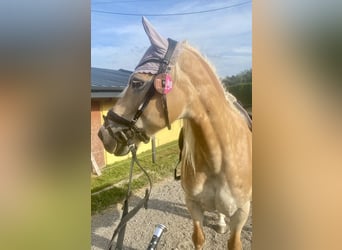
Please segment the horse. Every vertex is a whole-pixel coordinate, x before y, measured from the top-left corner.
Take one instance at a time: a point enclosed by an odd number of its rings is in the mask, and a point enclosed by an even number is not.
[[[106,150],[118,156],[128,154],[131,146],[138,147],[139,143],[148,142],[149,137],[165,127],[169,127],[172,122],[179,119],[183,119],[183,140],[180,160],[181,174],[181,183],[185,196],[185,202],[193,222],[192,240],[196,250],[203,249],[205,238],[203,227],[204,211],[214,211],[219,213],[218,232],[222,233],[226,231],[225,217],[230,217],[230,236],[227,243],[228,249],[232,250],[242,249],[241,236],[241,231],[248,218],[252,194],[252,134],[245,119],[226,93],[213,67],[199,52],[185,41],[179,42],[165,38],[159,34],[147,19],[143,16],[142,23],[151,44],[140,61],[129,79],[129,83],[122,96],[104,117],[104,123],[100,129],[98,134]]]

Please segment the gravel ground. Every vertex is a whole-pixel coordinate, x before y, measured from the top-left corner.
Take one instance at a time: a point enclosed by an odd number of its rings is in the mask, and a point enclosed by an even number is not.
[[[191,238],[192,232],[192,221],[184,202],[184,195],[179,181],[169,178],[161,182],[154,184],[149,201],[147,210],[142,208],[127,224],[123,250],[135,250],[146,249],[152,237],[155,225],[160,224],[164,224],[168,230],[162,236],[157,249],[172,249],[176,250],[187,249],[194,249]],[[120,204],[108,209],[101,213],[92,216],[92,235],[91,239],[92,243],[92,250],[99,250],[105,249],[121,217],[121,209],[122,205]],[[223,234],[219,234],[215,232],[214,227],[218,216],[214,213],[205,212],[204,229],[206,240],[204,249],[227,249],[227,242],[229,234],[229,230]],[[251,213],[242,233],[243,250],[250,250],[252,239],[252,221],[251,217]],[[131,211],[134,206],[144,195],[144,189],[132,197],[129,203]]]

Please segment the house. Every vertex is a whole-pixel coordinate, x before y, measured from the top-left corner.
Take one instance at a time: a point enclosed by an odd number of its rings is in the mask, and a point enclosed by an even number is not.
[[[100,168],[118,161],[125,159],[130,156],[117,157],[106,152],[100,140],[97,135],[99,129],[103,122],[103,115],[106,115],[107,111],[112,107],[121,96],[122,92],[127,86],[129,78],[132,73],[132,71],[121,69],[117,70],[97,68],[92,67],[91,70],[91,152],[92,156]],[[172,124],[172,130],[163,129],[155,135],[155,144],[158,146],[178,139],[178,135],[181,127],[181,121],[177,121]],[[151,142],[147,144],[141,144],[138,150],[138,154],[152,148]]]

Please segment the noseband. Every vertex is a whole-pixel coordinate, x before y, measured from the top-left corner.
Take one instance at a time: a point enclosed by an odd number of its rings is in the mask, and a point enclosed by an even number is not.
[[[106,129],[108,130],[112,137],[128,145],[132,144],[134,137],[145,143],[149,142],[149,138],[146,133],[145,130],[136,126],[136,123],[152,98],[157,92],[153,83],[156,76],[162,73],[168,73],[169,69],[170,60],[173,54],[177,44],[177,42],[169,38],[168,41],[168,48],[166,53],[163,59],[150,59],[143,62],[143,64],[153,61],[154,62],[158,62],[160,65],[157,74],[153,76],[151,80],[152,82],[145,96],[143,101],[138,108],[132,120],[129,120],[117,114],[111,110],[108,111],[107,116],[104,116],[105,124]],[[161,97],[165,120],[169,131],[171,128],[168,113],[166,94],[162,94]],[[122,125],[126,128],[118,132],[114,133],[109,125],[109,120],[110,120],[120,125]],[[164,81],[162,81],[162,85],[165,85]]]

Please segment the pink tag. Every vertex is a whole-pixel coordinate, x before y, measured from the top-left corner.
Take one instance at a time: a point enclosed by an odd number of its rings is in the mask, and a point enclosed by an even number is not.
[[[172,89],[172,83],[173,85],[171,77],[169,74],[166,74],[165,79],[165,83],[164,94],[168,94]]]
[[[154,86],[157,92],[161,94],[168,94],[172,89],[172,80],[170,75],[168,74],[163,73],[158,75],[157,75],[154,81]]]

